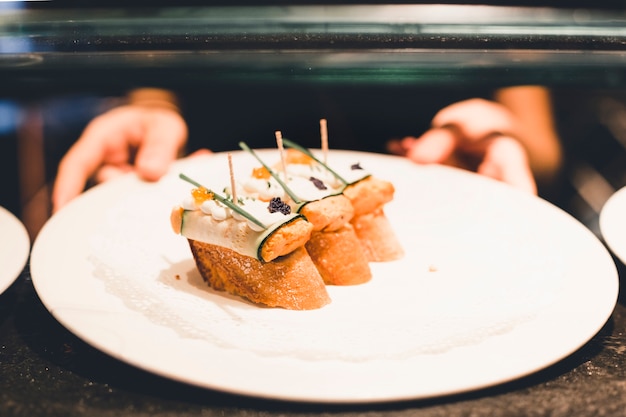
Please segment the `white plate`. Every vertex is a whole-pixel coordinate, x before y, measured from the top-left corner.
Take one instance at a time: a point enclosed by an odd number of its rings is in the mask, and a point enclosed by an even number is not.
[[[53,217],[44,227],[34,245],[30,268],[37,292],[54,317],[81,338],[111,356],[157,374],[207,388],[266,398],[302,401],[346,403],[425,398],[483,388],[524,376],[557,362],[585,344],[606,323],[617,301],[618,281],[615,265],[605,247],[585,227],[554,206],[500,183],[459,170],[435,166],[423,167],[397,157],[338,151],[330,154],[330,165],[355,162],[394,182],[397,197],[385,210],[408,254],[400,261],[372,265],[374,280],[355,287],[329,287],[332,303],[319,310],[301,312],[256,307],[234,297],[209,289],[202,283],[184,239],[170,231],[169,211],[191,187],[177,177],[180,171],[208,186],[221,190],[228,180],[226,154],[182,162],[159,183],[147,184],[130,175],[90,190]],[[236,175],[258,165],[249,154],[236,152],[233,156]]]
[[[626,186],[611,196],[607,201],[603,207],[600,214],[599,223],[602,236],[613,253],[626,265]]]
[[[30,250],[30,239],[26,229],[19,219],[6,209],[0,206],[0,295],[12,284],[22,271],[27,261]]]

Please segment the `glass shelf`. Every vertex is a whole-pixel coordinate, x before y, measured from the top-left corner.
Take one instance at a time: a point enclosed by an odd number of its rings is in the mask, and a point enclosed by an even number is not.
[[[534,83],[565,85],[589,84],[611,86],[626,85],[626,14],[619,10],[610,10],[470,5],[348,5],[165,7],[124,9],[120,8],[22,9],[0,11],[0,73],[6,85],[27,81],[33,85],[44,83],[87,85],[118,84],[121,76],[128,83],[147,82],[171,85],[220,82],[346,84],[456,84],[471,83],[507,84]]]

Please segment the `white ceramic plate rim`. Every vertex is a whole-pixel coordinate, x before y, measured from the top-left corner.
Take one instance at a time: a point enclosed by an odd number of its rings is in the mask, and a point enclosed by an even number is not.
[[[25,267],[30,251],[30,239],[27,231],[25,227],[19,219],[4,207],[0,207],[0,229],[2,232],[2,240],[0,244],[0,294],[4,292],[16,279]]]
[[[626,187],[619,190],[608,199],[601,211],[599,221],[600,229],[604,240],[611,250],[619,259],[622,263],[626,264]]]
[[[397,157],[337,151],[338,155],[355,156],[382,170],[397,186],[396,200],[401,204],[411,204],[412,199],[401,196],[415,183],[427,178],[429,190],[453,201],[458,197],[440,187],[461,183],[464,191],[479,191],[494,198],[491,202],[473,201],[476,209],[488,208],[500,201],[512,210],[530,210],[530,214],[515,213],[514,221],[537,221],[548,226],[553,225],[566,236],[555,236],[548,230],[546,236],[560,243],[550,248],[556,258],[563,261],[565,284],[559,282],[551,300],[537,313],[537,317],[515,326],[512,330],[484,338],[477,343],[464,344],[441,353],[413,355],[403,359],[381,358],[365,361],[347,361],[339,359],[307,360],[291,356],[264,356],[252,351],[222,347],[201,339],[180,338],[172,329],[154,322],[145,314],[129,307],[113,295],[102,291],[99,280],[92,275],[93,266],[85,259],[89,254],[87,241],[94,225],[108,214],[108,205],[117,202],[121,197],[160,185],[143,183],[131,175],[95,188],[78,198],[48,222],[38,236],[31,255],[31,273],[35,287],[44,304],[57,320],[88,343],[116,358],[138,367],[172,379],[207,388],[233,393],[280,400],[332,403],[363,403],[424,398],[459,393],[495,385],[528,375],[557,362],[580,348],[600,330],[612,313],[617,298],[618,282],[615,266],[607,251],[591,232],[564,212],[538,198],[524,194],[505,185],[466,172],[438,166],[420,167]],[[435,207],[431,214],[448,209],[451,219],[468,211],[467,201],[457,201],[458,206]],[[184,161],[176,168],[193,167],[196,162]],[[428,199],[419,204],[428,212]],[[224,159],[224,154],[215,154],[212,158]],[[498,212],[508,222],[506,211]],[[64,248],[59,247],[59,239],[64,239]]]

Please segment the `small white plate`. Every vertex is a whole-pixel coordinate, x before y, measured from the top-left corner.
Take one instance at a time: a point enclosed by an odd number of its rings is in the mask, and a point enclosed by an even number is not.
[[[6,209],[0,206],[0,294],[4,292],[15,280],[23,270],[26,263],[30,252],[30,239],[26,229],[19,219]]]
[[[614,254],[626,265],[626,186],[611,196],[602,208],[599,219],[599,224],[602,235],[606,243]]]
[[[328,288],[333,303],[314,311],[291,311],[259,307],[206,287],[196,269],[186,240],[170,231],[169,212],[191,188],[177,176],[181,172],[218,191],[229,182],[226,153],[181,162],[161,182],[149,184],[129,175],[92,189],[55,214],[38,235],[31,257],[31,274],[36,289],[46,307],[66,327],[93,346],[125,362],[166,377],[207,388],[272,399],[334,403],[377,402],[431,397],[483,388],[524,376],[553,364],[580,348],[602,328],[614,309],[618,291],[617,268],[605,247],[589,230],[566,213],[544,201],[503,184],[465,171],[437,166],[418,166],[402,158],[372,154],[335,151],[328,156],[331,165],[360,163],[363,167],[394,183],[397,195],[385,210],[407,254],[396,262],[372,264],[373,281],[360,286]],[[247,175],[258,164],[248,153],[234,152],[233,159],[236,175]],[[258,151],[271,162],[277,155]]]

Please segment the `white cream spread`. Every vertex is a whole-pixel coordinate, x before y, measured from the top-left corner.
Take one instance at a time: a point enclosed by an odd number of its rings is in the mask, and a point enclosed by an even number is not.
[[[289,163],[287,167],[287,178],[285,182],[283,172],[277,172],[281,179],[300,200],[304,202],[316,201],[331,195],[341,194],[346,185],[332,174],[329,170],[318,164],[307,164]],[[251,177],[243,183],[243,193],[251,197],[267,200],[277,196],[284,201],[289,201],[289,196],[275,178],[261,179]],[[370,175],[367,171],[348,166],[343,169],[334,171],[350,184],[356,182]]]
[[[268,201],[276,197],[286,200],[286,193],[282,187],[274,178],[264,179],[253,178],[251,177],[242,184],[242,191],[244,195],[261,200]]]
[[[198,211],[207,216],[212,218],[216,221],[223,221],[231,218],[248,226],[247,227],[256,232],[262,231],[266,229],[260,226],[223,204],[213,199],[208,199],[198,204],[192,195],[184,199],[182,206],[185,211]],[[247,197],[240,200],[238,204],[244,210],[263,224],[268,227],[278,223],[283,223],[286,219],[286,215],[280,212],[271,213],[268,208],[269,202]]]
[[[352,184],[361,180],[371,175],[371,173],[364,168],[359,165],[358,161],[350,165],[345,165],[338,167],[332,167],[332,169],[346,181],[348,185]]]

